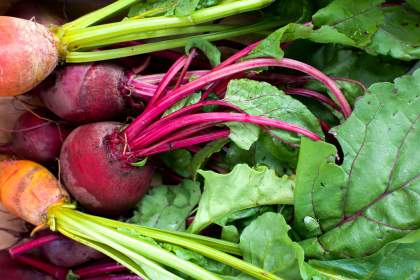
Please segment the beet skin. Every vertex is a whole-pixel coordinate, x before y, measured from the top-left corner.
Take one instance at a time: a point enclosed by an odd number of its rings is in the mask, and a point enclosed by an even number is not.
[[[99,214],[115,216],[133,207],[149,188],[154,169],[148,165],[141,167],[132,167],[123,160],[115,158],[115,151],[112,153],[109,143],[109,136],[121,128],[121,124],[113,122],[101,122],[81,126],[76,129],[68,136],[63,145],[60,157],[61,171],[61,177],[68,190],[80,204],[89,210]]]
[[[15,131],[12,135],[11,150],[17,155],[22,158],[35,161],[41,163],[46,163],[54,161],[59,156],[62,144],[71,130],[67,127],[48,120],[43,118],[43,116],[47,117],[47,115],[37,111],[38,116],[30,112],[27,112],[21,115],[16,124]]]
[[[60,117],[68,121],[78,124],[113,120],[121,114],[125,107],[125,99],[123,93],[123,89],[125,81],[125,77],[123,69],[119,66],[109,63],[89,63],[91,64],[69,65],[55,71],[50,80],[38,90],[42,100],[51,111]]]

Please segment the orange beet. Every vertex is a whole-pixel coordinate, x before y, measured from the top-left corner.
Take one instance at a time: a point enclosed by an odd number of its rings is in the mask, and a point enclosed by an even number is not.
[[[53,70],[57,65],[59,57],[58,50],[56,45],[58,41],[55,35],[44,26],[31,21],[12,17],[0,16],[0,96],[15,96],[26,92],[33,88],[46,78]]]
[[[67,200],[68,195],[60,185],[56,178],[45,168],[37,163],[25,160],[8,160],[4,161],[0,161],[0,200],[6,209],[17,216],[34,225],[40,225],[45,223],[46,213],[49,206],[62,200]]]

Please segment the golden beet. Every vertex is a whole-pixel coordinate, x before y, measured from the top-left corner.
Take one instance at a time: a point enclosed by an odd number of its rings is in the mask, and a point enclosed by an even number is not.
[[[6,209],[28,222],[35,225],[40,225],[45,223],[46,213],[49,206],[62,200],[67,200],[68,195],[60,185],[57,179],[45,168],[37,163],[25,160],[7,160],[0,162],[0,200]]]

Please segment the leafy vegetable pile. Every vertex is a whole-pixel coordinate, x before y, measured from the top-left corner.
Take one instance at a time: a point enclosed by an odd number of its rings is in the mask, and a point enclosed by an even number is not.
[[[103,253],[119,262],[67,269],[25,257],[22,253],[64,237],[54,234],[39,237],[10,249],[11,255],[60,279],[84,279],[108,273],[109,277],[132,277],[148,279],[314,279],[420,279],[420,82],[420,5],[415,1],[373,1],[359,0],[305,1],[271,1],[152,0],[148,1],[119,1],[129,8],[128,17],[119,24],[100,25],[106,30],[136,22],[168,21],[171,25],[162,31],[147,28],[118,37],[104,37],[103,45],[135,40],[132,45],[110,50],[92,50],[102,44],[94,25],[77,34],[68,33],[63,38],[71,41],[69,62],[89,61],[96,53],[100,60],[119,57],[118,52],[151,53],[141,57],[140,70],[127,70],[117,87],[136,113],[127,113],[125,123],[96,123],[78,126],[66,140],[60,154],[60,171],[64,186],[83,208],[79,211],[69,201],[69,195],[57,185],[45,184],[54,191],[54,200],[45,198],[35,211],[10,204],[5,186],[15,178],[18,183],[27,168],[31,183],[52,176],[40,167],[0,160],[0,199],[9,210],[37,226],[36,230],[43,226]],[[249,34],[251,45],[228,37],[231,31],[233,36]],[[249,12],[212,25],[205,22],[239,13]],[[142,40],[177,35],[166,41],[146,43]],[[185,54],[180,51],[160,51],[185,45]],[[65,71],[59,70],[55,86],[62,81]],[[72,73],[97,70],[96,65],[86,70],[78,68]],[[227,6],[238,8],[238,13],[225,10]],[[138,276],[119,273],[127,269]],[[101,214],[114,219],[94,216],[89,213]],[[218,11],[217,15],[208,15],[207,11]],[[108,175],[109,166],[116,169]],[[257,23],[248,25],[256,17]]]

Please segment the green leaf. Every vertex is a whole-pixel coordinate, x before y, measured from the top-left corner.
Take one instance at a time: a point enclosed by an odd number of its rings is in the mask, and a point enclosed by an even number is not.
[[[177,149],[177,150],[165,153],[159,156],[163,159],[164,164],[173,170],[179,175],[185,178],[191,178],[192,174],[190,168],[191,168],[191,164],[192,156],[190,152],[184,149]]]
[[[255,219],[249,226],[245,228],[240,237],[240,241],[239,245],[245,261],[249,262],[281,277],[288,280],[301,279],[300,268],[299,262],[302,263],[304,257],[302,248],[296,243],[292,241],[288,235],[290,228],[281,214],[267,212]]]
[[[303,138],[298,162],[295,198],[295,228],[300,235],[307,239],[299,243],[304,247],[306,256],[324,259],[358,257],[373,254],[389,242],[418,229],[420,224],[420,202],[419,198],[420,186],[420,151],[417,144],[420,137],[419,115],[420,101],[420,71],[416,71],[412,76],[404,76],[391,83],[380,83],[372,85],[366,95],[357,102],[354,111],[344,124],[333,130],[343,150],[344,160],[341,166],[335,165],[334,160],[336,152],[334,146],[321,142],[312,142]],[[306,215],[320,222],[320,229],[317,233],[309,232],[304,223]]]
[[[281,58],[284,54],[280,47],[280,43],[301,39],[305,39],[319,43],[332,43],[356,47],[364,50],[373,55],[389,55],[395,58],[405,60],[411,60],[420,58],[419,36],[420,32],[418,25],[420,21],[420,14],[417,12],[408,8],[404,5],[399,5],[392,7],[381,7],[382,0],[367,1],[363,0],[350,1],[344,0],[335,0],[328,5],[317,12],[313,17],[314,26],[292,23],[282,27],[271,34],[258,46],[251,53],[247,58],[270,56],[277,58]]]
[[[210,171],[199,170],[199,174],[204,177],[204,190],[200,201],[195,219],[189,229],[190,232],[197,233],[209,225],[218,221],[238,211],[262,205],[293,204],[293,191],[294,181],[286,176],[281,177],[276,176],[274,171],[264,167],[251,168],[245,164],[241,164],[236,166],[229,174],[220,174]]]
[[[230,141],[226,139],[220,139],[209,143],[203,148],[196,153],[194,155],[191,162],[191,168],[194,181],[195,180],[197,172],[197,170],[201,168],[210,157],[215,153],[220,152],[220,150]]]
[[[320,28],[315,30],[312,26],[308,26],[301,24],[291,23],[274,32],[261,42],[246,58],[265,57],[272,57],[280,59],[284,56],[284,52],[280,47],[280,43],[301,39],[307,39],[319,43],[335,43],[352,46],[355,45],[354,41],[345,35],[339,32],[333,28],[325,25]]]
[[[369,86],[374,83],[381,82],[390,81],[405,74],[409,67],[406,62],[401,61],[382,56],[373,56],[359,50],[335,45],[324,45],[315,52],[307,63],[321,70],[327,75],[337,77],[343,77],[353,79],[362,82],[365,86]]]
[[[260,130],[259,126],[251,125],[253,124],[243,123],[233,122],[231,123],[225,123],[229,128],[230,130],[229,139],[233,142],[240,148],[244,150],[248,150],[251,148],[252,144],[256,142],[258,139],[260,134]]]
[[[163,115],[163,117],[164,117],[187,106],[197,103],[200,99],[201,97],[201,93],[199,92],[195,93],[194,93],[179,101],[170,108],[168,110],[167,109]]]
[[[132,166],[137,167],[142,167],[147,163],[148,159],[149,158],[144,158],[143,160],[133,163],[131,163]]]
[[[74,273],[74,271],[70,269],[67,274],[66,276],[66,280],[79,280],[80,278],[80,276]]]
[[[321,272],[343,276],[353,279],[368,279],[372,280],[395,279],[419,279],[420,275],[420,229],[409,234],[402,238],[389,243],[373,255],[360,258],[325,261],[310,261],[310,265],[315,269]]]
[[[335,0],[326,7],[318,11],[313,17],[313,22],[315,26],[320,27],[327,25],[333,27],[339,32],[345,35],[354,41],[357,46],[362,47],[368,45],[371,38],[378,28],[384,21],[384,16],[379,6],[385,0],[372,0],[368,1],[364,0],[355,0],[351,1],[345,0]]]
[[[191,48],[196,48],[202,51],[206,56],[213,67],[218,65],[219,63],[220,65],[221,57],[221,53],[217,47],[208,41],[200,38],[191,38],[187,43],[185,47],[185,50],[188,55],[190,53]]]
[[[241,148],[234,143],[231,143],[227,149],[224,163],[227,168],[231,169],[236,165],[240,163],[244,163],[251,166],[264,165],[276,171],[276,175],[293,174],[297,164],[298,150],[297,148],[279,141],[274,136],[262,132],[259,138],[248,151]]]
[[[301,102],[287,95],[282,91],[275,87],[267,83],[244,79],[230,81],[227,90],[225,97],[226,101],[240,108],[247,113],[252,115],[265,117],[284,121],[289,123],[294,124],[311,131],[323,137],[322,130],[317,119]],[[299,143],[300,136],[290,132],[274,129],[269,132],[289,143]],[[229,126],[233,134],[240,134],[234,131],[237,128]],[[250,142],[255,141],[255,135],[251,135]],[[246,134],[241,137],[246,137]],[[231,138],[233,142],[235,140]]]
[[[398,6],[394,7],[382,8],[385,15],[385,23],[379,29],[377,33],[373,36],[372,41],[367,48],[367,52],[373,54],[389,55],[396,58],[406,60],[420,59],[420,30],[419,26],[420,18],[420,13],[406,8],[405,6]]]
[[[418,12],[420,12],[420,1],[418,0],[407,0],[406,3],[416,10]]]
[[[196,10],[216,5],[221,1],[218,0],[147,0],[132,6],[129,11],[128,16],[131,17],[146,17],[160,15],[164,15],[168,16],[172,15],[181,16],[187,16],[191,14]]]
[[[201,193],[199,184],[189,180],[184,180],[180,185],[174,186],[161,186],[152,188],[148,194],[142,198],[142,199],[138,204],[134,215],[130,220],[131,223],[164,229],[183,231],[185,230],[185,221],[199,201]]]

